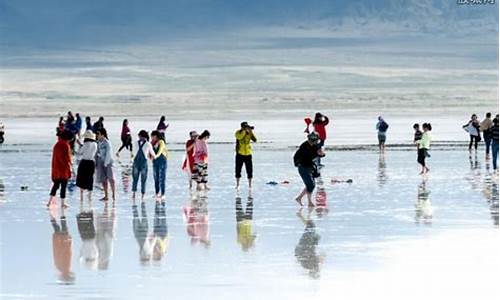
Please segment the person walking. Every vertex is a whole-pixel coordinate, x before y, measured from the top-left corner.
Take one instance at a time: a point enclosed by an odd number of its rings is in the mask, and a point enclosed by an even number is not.
[[[192,131],[188,134],[190,135],[190,139],[186,141],[185,148],[186,152],[184,161],[182,166],[182,170],[184,170],[188,172],[189,180],[189,187],[191,190],[193,183],[196,179],[194,176],[195,172],[194,155],[194,148],[196,140],[199,135],[196,131]]]
[[[82,147],[79,148],[78,154],[81,158],[80,162],[78,166],[76,182],[76,186],[80,187],[80,200],[83,201],[83,195],[85,190],[89,191],[88,192],[88,197],[89,203],[91,200],[91,196],[93,188],[94,177],[95,167],[95,158],[97,150],[97,146],[95,134],[91,130],[87,130],[83,135],[84,141]]]
[[[467,132],[469,133],[470,137],[469,148],[469,152],[472,152],[472,147],[474,144],[474,148],[477,154],[478,143],[479,143],[481,138],[480,135],[480,124],[475,113],[471,117],[471,118],[467,124],[463,125],[463,129]]]
[[[55,200],[55,197],[58,189],[60,189],[61,208],[67,208],[68,206],[65,201],[66,195],[66,190],[68,181],[71,177],[72,171],[72,159],[71,150],[69,142],[73,139],[73,134],[69,131],[65,130],[59,134],[59,139],[56,143],[53,148],[52,161],[51,176],[53,184],[50,193],[50,197],[46,207],[50,207]]]
[[[492,151],[492,163],[494,172],[498,173],[498,163],[499,143],[499,118],[498,113],[495,118],[494,118],[492,122],[493,124],[491,128],[490,127],[492,143],[491,145]]]
[[[156,130],[151,133],[151,142],[153,149],[154,153],[153,166],[153,174],[155,186],[155,197],[158,199],[165,200],[165,188],[166,174],[168,163],[168,151],[164,137],[159,131]]]
[[[112,196],[113,201],[115,201],[115,179],[113,169],[112,146],[108,138],[107,132],[105,128],[101,128],[96,131],[96,136],[98,141],[96,157],[96,181],[103,185],[104,197],[99,200],[104,201],[109,201],[108,186],[109,184],[111,186]]]
[[[251,142],[257,142],[257,139],[253,131],[254,127],[249,125],[248,122],[243,122],[240,124],[241,128],[235,132],[236,144],[235,171],[236,185],[236,189],[239,189],[242,169],[244,163],[247,176],[249,189],[253,188],[252,187],[253,170],[252,155],[252,151]]]
[[[128,121],[127,119],[124,119],[122,123],[121,136],[121,140],[122,144],[120,148],[118,150],[116,154],[118,158],[120,153],[124,148],[130,151],[130,154],[132,158],[133,156],[133,152],[132,139]]]
[[[425,123],[422,125],[423,131],[422,137],[420,140],[416,141],[418,148],[417,161],[422,167],[420,174],[423,175],[429,172],[430,170],[426,165],[425,159],[430,156],[428,152],[429,151],[432,138],[430,132],[432,129],[432,127],[430,123]]]
[[[170,126],[169,125],[168,123],[165,123],[166,119],[165,116],[161,116],[158,124],[156,130],[158,130],[164,137],[166,129]]]
[[[194,152],[195,176],[197,184],[197,190],[199,191],[203,189],[207,190],[209,189],[207,185],[208,181],[208,146],[207,142],[210,137],[210,133],[208,130],[204,130],[197,138],[195,143]]]
[[[138,134],[137,148],[137,152],[134,158],[132,169],[132,176],[133,180],[132,187],[132,196],[133,200],[135,200],[139,178],[141,179],[141,200],[144,200],[145,195],[146,191],[146,184],[148,173],[148,160],[154,158],[155,154],[149,141],[149,133],[145,130],[141,130]]]
[[[308,205],[310,207],[314,207],[314,203],[312,201],[312,193],[315,187],[315,178],[319,177],[319,173],[317,169],[317,166],[314,162],[317,157],[324,155],[320,145],[319,136],[315,131],[307,135],[307,140],[301,144],[299,148],[295,153],[293,158],[295,167],[298,167],[298,172],[305,186],[305,187],[295,199],[300,206],[303,206],[302,200],[305,195],[307,195]]]
[[[490,129],[493,125],[493,122],[491,118],[491,112],[487,112],[485,118],[480,124],[480,131],[483,132],[483,138],[485,142],[485,155],[486,159],[489,159],[491,146],[492,139]]]
[[[379,150],[383,153],[385,150],[386,134],[389,127],[388,123],[381,117],[383,116],[379,116],[378,119],[376,126],[377,133],[379,146]]]

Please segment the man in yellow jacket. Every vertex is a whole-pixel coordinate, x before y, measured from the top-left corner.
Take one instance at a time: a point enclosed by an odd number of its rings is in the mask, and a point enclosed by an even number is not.
[[[241,122],[241,128],[235,132],[236,144],[235,172],[236,182],[236,189],[239,189],[242,168],[244,163],[246,171],[248,180],[250,190],[252,186],[253,171],[252,156],[252,151],[251,142],[257,142],[257,138],[253,132],[254,127],[249,125],[248,122]]]

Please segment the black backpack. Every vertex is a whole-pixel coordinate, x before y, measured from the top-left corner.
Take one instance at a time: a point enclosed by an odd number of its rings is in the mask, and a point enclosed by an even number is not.
[[[389,126],[385,121],[381,121],[383,122],[379,125],[379,131],[383,132],[387,131],[387,130]]]

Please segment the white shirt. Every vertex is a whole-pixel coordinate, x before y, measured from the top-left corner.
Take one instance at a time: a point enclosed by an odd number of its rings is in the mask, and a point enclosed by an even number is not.
[[[87,141],[85,142],[84,142],[82,147],[79,149],[78,154],[81,155],[81,159],[84,160],[90,160],[94,161],[95,159],[95,155],[97,151],[97,143],[92,141]]]

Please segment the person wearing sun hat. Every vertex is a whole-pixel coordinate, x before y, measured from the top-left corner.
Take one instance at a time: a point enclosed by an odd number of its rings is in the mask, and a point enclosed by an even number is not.
[[[301,193],[297,196],[296,201],[303,207],[302,198],[307,194],[308,204],[309,208],[314,206],[312,199],[312,193],[315,187],[315,178],[320,176],[314,160],[324,155],[321,149],[320,138],[316,132],[313,132],[307,135],[307,140],[302,143],[294,155],[294,164],[298,169],[299,175],[300,175],[305,186]]]
[[[83,136],[84,142],[78,153],[81,159],[78,168],[77,173],[76,184],[80,189],[80,198],[83,202],[83,195],[85,190],[89,191],[88,192],[88,198],[91,202],[91,196],[93,188],[95,165],[95,157],[97,149],[96,137],[92,130],[87,130]]]

